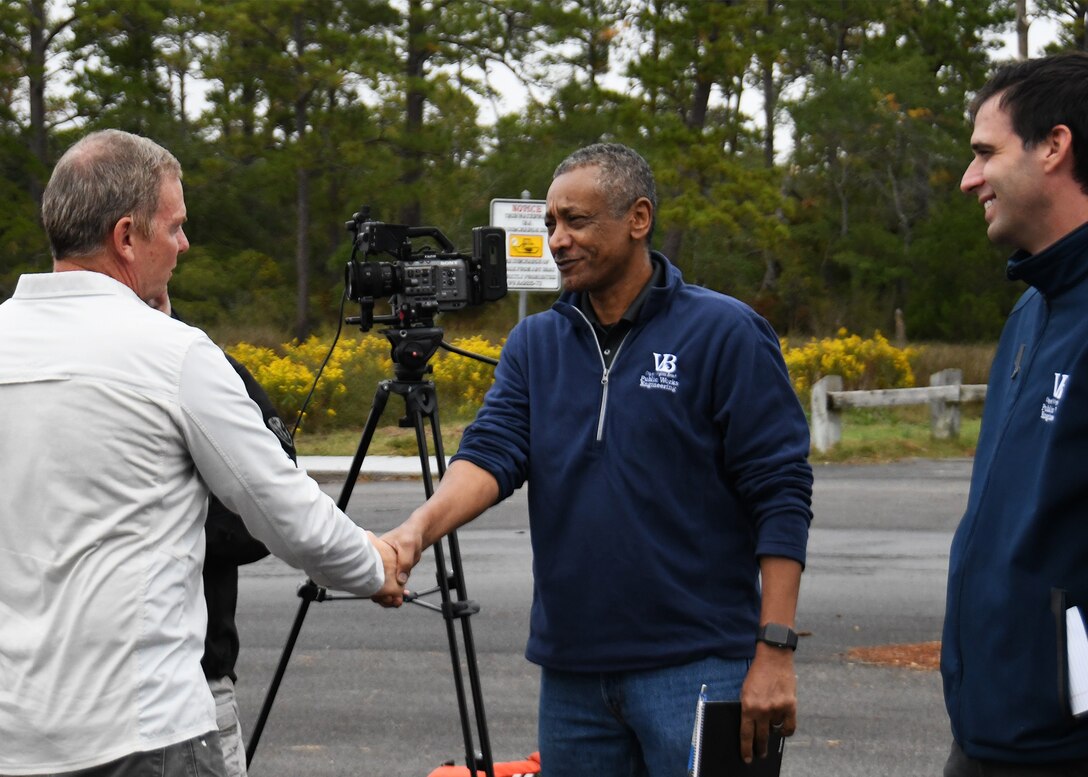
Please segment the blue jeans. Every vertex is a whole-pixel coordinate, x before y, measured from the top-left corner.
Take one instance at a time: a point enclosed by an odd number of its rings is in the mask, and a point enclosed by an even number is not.
[[[542,669],[539,709],[539,741],[542,774],[573,777],[686,777],[697,698],[702,685],[706,683],[708,699],[737,700],[750,663],[748,659],[709,658],[683,665],[649,670],[597,673],[575,673]]]

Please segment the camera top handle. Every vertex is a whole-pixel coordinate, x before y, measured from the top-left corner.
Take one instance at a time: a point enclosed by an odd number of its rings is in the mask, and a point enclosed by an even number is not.
[[[441,245],[443,253],[456,253],[456,247],[448,237],[437,228],[432,226],[416,226],[412,227],[407,227],[407,234],[408,238],[423,237],[431,237],[437,240]]]

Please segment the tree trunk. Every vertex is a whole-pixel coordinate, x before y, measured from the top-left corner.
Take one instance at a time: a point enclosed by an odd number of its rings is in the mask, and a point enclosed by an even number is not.
[[[666,233],[662,243],[660,251],[674,263],[678,265],[677,258],[679,257],[683,239],[683,229],[676,227],[672,227]]]
[[[1018,59],[1025,60],[1029,57],[1028,33],[1031,22],[1028,17],[1027,8],[1027,0],[1016,0],[1015,19],[1015,24],[1018,46]]]
[[[29,30],[30,42],[29,61],[27,65],[30,116],[29,139],[30,149],[39,168],[32,171],[29,180],[32,196],[40,208],[45,181],[42,177],[50,167],[47,158],[47,140],[45,122],[45,68],[47,41],[45,26],[45,0],[30,0],[29,5],[30,17]]]
[[[306,119],[309,92],[296,98],[294,106],[295,129],[297,148],[296,219],[297,313],[295,327],[295,337],[300,341],[305,340],[311,332],[311,321],[309,301],[310,273],[310,248],[309,233],[310,211],[310,175],[306,158],[306,140],[307,136]],[[304,48],[302,17],[296,14],[294,22],[297,49],[300,59]]]
[[[764,166],[768,169],[773,169],[775,161],[775,152],[774,137],[776,126],[775,116],[778,97],[773,71],[773,63],[763,63],[762,74],[764,125],[764,141],[763,146]]]
[[[764,122],[764,141],[763,145],[764,167],[769,170],[774,169],[775,161],[774,137],[776,126],[776,111],[778,99],[778,92],[774,78],[774,59],[761,61]],[[759,294],[773,294],[777,289],[779,277],[781,273],[781,264],[769,249],[763,249],[764,273],[759,290]],[[766,7],[767,18],[773,23],[775,0],[767,0]],[[781,208],[776,215],[784,221]]]
[[[189,134],[189,124],[187,114],[187,75],[185,63],[189,61],[190,56],[187,45],[187,40],[183,32],[178,43],[181,49],[179,58],[180,62],[176,70],[178,81],[178,120],[184,134]]]
[[[343,213],[348,214],[352,213],[354,209],[352,203],[345,202],[342,193],[342,178],[340,174],[334,173],[327,176],[326,199],[333,208],[339,208]],[[347,233],[343,226],[343,221],[330,221],[328,223],[327,239],[329,252],[334,251],[343,241]],[[335,88],[330,87],[327,91],[326,98],[327,104],[326,109],[333,115],[338,109],[338,94]],[[326,150],[335,148],[327,126],[323,131],[322,146]]]
[[[708,72],[705,63],[698,63],[691,103],[685,119],[685,126],[696,136],[705,128],[710,96],[714,83],[714,74]],[[673,226],[667,231],[662,244],[662,251],[676,266],[683,267],[679,260],[685,231],[679,226]],[[720,32],[716,27],[708,32],[709,46],[715,44]],[[697,171],[688,170],[683,175],[691,180],[698,177]],[[698,279],[691,278],[694,283]]]
[[[429,57],[423,38],[425,29],[421,0],[409,0],[408,17],[406,75],[407,76],[405,138],[401,151],[403,166],[400,181],[409,199],[401,208],[401,223],[411,226],[419,225],[421,218],[421,205],[417,187],[423,176],[423,152],[421,148],[421,140],[425,102],[425,94],[422,88],[426,61]]]
[[[303,164],[298,167],[296,191],[297,228],[296,249],[297,292],[297,314],[295,328],[295,336],[301,341],[309,337],[311,324],[309,302],[310,271],[309,214],[309,173]]]

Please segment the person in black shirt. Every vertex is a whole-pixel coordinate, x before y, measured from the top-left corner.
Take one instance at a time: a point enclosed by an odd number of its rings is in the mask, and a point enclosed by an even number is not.
[[[239,516],[227,509],[213,494],[210,498],[206,527],[206,555],[203,571],[203,581],[208,614],[208,623],[202,667],[216,702],[216,716],[228,777],[246,777],[246,758],[234,688],[237,677],[235,670],[240,644],[236,621],[238,590],[238,566],[255,562],[270,554],[268,549],[249,534]],[[296,453],[292,438],[265,391],[244,366],[228,355],[228,360],[242,378],[248,394],[258,406],[268,427],[277,437],[286,454],[295,462]]]

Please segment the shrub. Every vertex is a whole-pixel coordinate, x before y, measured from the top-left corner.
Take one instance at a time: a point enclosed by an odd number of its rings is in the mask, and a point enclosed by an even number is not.
[[[311,371],[288,356],[278,354],[272,349],[242,343],[226,349],[228,354],[244,365],[266,392],[279,413],[289,427],[294,424],[314,377]]]
[[[329,339],[314,336],[303,342],[284,343],[276,349],[240,343],[226,350],[247,367],[264,388],[288,425],[293,425],[313,385],[315,375],[325,365],[299,428],[308,432],[363,428],[378,381],[394,378],[389,342],[379,334],[367,333],[360,336],[342,338],[329,355]],[[879,331],[867,340],[841,329],[837,335],[793,346],[785,338],[780,343],[793,386],[803,404],[807,406],[812,385],[825,375],[841,375],[846,390],[909,387],[915,384],[911,361],[919,356],[919,348],[895,348]],[[493,366],[459,354],[440,351],[431,360],[434,381],[444,410],[451,418],[466,419],[473,417],[493,381]],[[480,336],[455,338],[452,343],[460,349],[497,359],[503,347]],[[394,406],[385,412],[383,421],[387,426],[396,422],[404,409]]]
[[[838,375],[843,378],[844,390],[862,390],[910,387],[916,385],[910,361],[918,355],[917,349],[894,347],[878,330],[870,340],[840,329],[837,336],[811,340],[801,345],[791,346],[786,338],[781,340],[782,351],[794,387],[803,405],[807,407],[812,385],[826,375]]]
[[[394,377],[389,341],[381,335],[369,333],[357,338],[340,339],[330,354],[330,340],[313,336],[304,342],[291,341],[275,349],[240,343],[226,349],[229,354],[247,367],[264,389],[289,427],[294,424],[319,372],[320,378],[299,425],[299,431],[314,432],[364,427],[378,382]],[[493,380],[493,367],[460,355],[440,352],[431,360],[436,386],[452,413],[466,417],[474,415]],[[480,337],[456,338],[453,344],[464,350],[496,358],[502,348]],[[386,425],[395,424],[403,412],[403,408],[390,407],[382,418]]]
[[[483,402],[484,396],[493,383],[494,369],[492,365],[459,354],[443,351],[433,362],[433,379],[440,394],[440,398],[457,416],[472,417]],[[452,344],[462,350],[496,359],[500,356],[502,344],[494,344],[479,335],[454,339]]]

